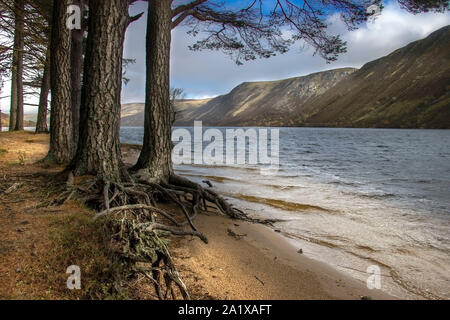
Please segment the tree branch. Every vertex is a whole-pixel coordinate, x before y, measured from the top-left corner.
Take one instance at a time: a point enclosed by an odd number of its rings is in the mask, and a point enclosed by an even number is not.
[[[143,16],[144,12],[142,12],[138,14],[133,16],[129,17],[128,21],[128,25],[129,25],[134,22],[138,20]]]
[[[184,5],[181,5],[172,10],[172,18],[173,18],[185,11],[190,10],[201,4],[209,0],[196,0]]]
[[[186,10],[188,11],[185,11],[181,14],[172,22],[172,27],[170,28],[174,29],[175,28],[189,16],[190,16],[195,12],[191,10]]]

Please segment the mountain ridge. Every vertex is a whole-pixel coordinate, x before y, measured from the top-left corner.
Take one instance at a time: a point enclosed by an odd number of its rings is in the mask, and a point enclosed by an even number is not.
[[[36,122],[30,119],[35,119],[37,118],[37,114],[27,114],[25,115],[24,116],[24,127],[32,127],[36,126]],[[9,114],[3,113],[2,111],[1,115],[1,119],[2,127],[4,128],[9,126]]]
[[[341,68],[314,73],[304,76],[272,81],[244,82],[233,89],[227,94],[216,97],[194,111],[190,113],[189,118],[182,112],[176,124],[179,125],[186,125],[196,120],[202,120],[205,125],[214,125],[231,126],[235,125],[244,126],[256,126],[263,125],[267,126],[288,125],[293,125],[293,123],[286,123],[285,115],[291,113],[296,109],[306,104],[309,100],[322,93],[350,74],[357,70],[353,68]]]
[[[412,42],[405,46],[394,51],[388,55],[366,63],[360,69],[314,100],[303,113],[298,113],[294,116],[300,125],[310,126],[369,127],[416,128],[450,128],[450,26],[446,26],[432,33],[426,38]]]
[[[450,128],[450,40],[450,26],[446,26],[432,33],[424,39],[415,41],[384,56],[366,63],[360,69],[350,68],[342,68],[313,73],[305,76],[269,81],[243,82],[227,93],[210,99],[198,100],[181,100],[176,102],[177,116],[176,126],[192,126],[194,120],[202,120],[204,125],[213,126],[315,126],[338,127],[427,128]],[[138,121],[130,121],[129,115],[122,119],[122,125],[143,126],[143,103],[133,116]]]

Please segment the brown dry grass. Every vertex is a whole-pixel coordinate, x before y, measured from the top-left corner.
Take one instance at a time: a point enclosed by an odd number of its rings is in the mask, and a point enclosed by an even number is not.
[[[0,133],[0,299],[44,299],[127,298],[127,290],[123,290],[121,295],[117,295],[118,290],[111,290],[115,281],[114,277],[121,268],[120,261],[107,250],[108,246],[102,225],[92,221],[92,212],[78,203],[71,201],[59,207],[38,207],[51,194],[50,189],[55,177],[62,168],[34,163],[44,157],[48,149],[48,135],[36,135],[30,132]],[[77,265],[81,267],[82,290],[72,290],[66,288],[67,277],[66,270],[69,265]],[[9,194],[5,194],[6,190],[15,183],[20,183],[20,188]],[[24,155],[23,161],[20,160],[20,154]]]
[[[48,153],[49,135],[24,132],[0,132],[0,299],[157,299],[153,285],[149,285],[148,280],[140,275],[128,278],[129,268],[110,248],[109,236],[105,226],[101,221],[96,222],[91,218],[95,213],[76,201],[68,201],[64,205],[55,207],[39,206],[57,193],[55,182],[60,179],[58,174],[65,168],[38,162]],[[69,290],[65,284],[69,276],[65,270],[72,265],[78,265],[81,270],[82,290]],[[132,145],[122,145],[124,161],[134,162],[141,146]],[[5,194],[6,190],[16,183],[21,185],[11,193]],[[169,205],[166,209],[177,209]],[[195,294],[192,298],[201,298]]]

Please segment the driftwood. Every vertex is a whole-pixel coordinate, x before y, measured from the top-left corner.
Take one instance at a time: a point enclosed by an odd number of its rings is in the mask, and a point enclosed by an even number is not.
[[[246,234],[239,234],[235,233],[232,229],[228,228],[227,231],[228,235],[233,237],[237,239],[238,240],[239,240],[244,237],[248,235]]]
[[[22,183],[14,183],[13,185],[6,190],[5,189],[4,194],[10,194],[17,190],[18,189],[24,184]]]

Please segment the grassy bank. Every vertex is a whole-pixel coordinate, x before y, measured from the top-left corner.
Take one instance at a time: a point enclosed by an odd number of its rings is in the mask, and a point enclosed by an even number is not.
[[[76,202],[69,201],[59,207],[47,207],[42,205],[52,193],[54,175],[62,169],[34,163],[46,154],[48,146],[48,135],[37,135],[27,132],[0,133],[0,280],[0,299],[84,299],[132,298],[133,294],[120,277],[124,272],[121,260],[109,249],[107,232],[103,224],[92,219],[93,212]],[[80,265],[82,283],[81,290],[69,290],[66,285],[67,278],[66,269],[72,265]]]

